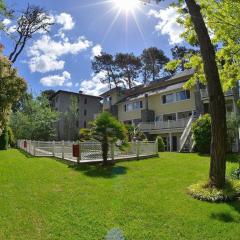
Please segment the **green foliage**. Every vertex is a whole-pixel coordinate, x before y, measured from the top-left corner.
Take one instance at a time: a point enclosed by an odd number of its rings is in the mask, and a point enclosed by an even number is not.
[[[193,197],[200,200],[205,201],[214,202],[231,201],[238,197],[240,193],[240,181],[232,180],[228,180],[225,185],[224,189],[219,189],[210,187],[204,182],[200,182],[196,184],[191,185],[188,189],[188,193]]]
[[[238,169],[235,168],[234,169],[233,168],[231,172],[231,176],[233,179],[237,179],[240,180],[240,168],[236,168]]]
[[[76,122],[79,121],[79,114],[78,101],[77,97],[73,96],[71,96],[70,99],[70,104],[69,109],[65,112],[63,113],[64,125],[64,139],[67,140],[76,140],[78,137],[78,133],[79,129],[76,125]]]
[[[23,108],[12,114],[11,119],[10,125],[13,131],[16,138],[17,139],[45,140],[46,141],[54,139],[56,134],[55,125],[59,118],[59,114],[54,110],[50,107],[47,97],[41,96],[35,99],[28,99],[28,98],[24,100]]]
[[[128,137],[128,141],[137,141],[135,140],[142,141],[146,139],[146,138],[145,134],[137,127],[132,125],[125,125],[125,126],[127,130]]]
[[[8,126],[7,128],[8,136],[8,140],[9,144],[11,147],[15,147],[16,145],[16,141],[11,127]]]
[[[238,131],[240,123],[239,118],[235,115],[237,114],[233,113],[227,116],[227,129],[228,143],[228,147],[230,150],[231,152],[232,146],[238,136]]]
[[[91,136],[91,130],[86,128],[81,128],[79,132],[79,139],[81,142],[90,141],[92,139]]]
[[[10,117],[12,104],[13,104],[18,101],[18,100],[25,91],[26,89],[26,83],[23,79],[18,76],[17,71],[16,69],[12,68],[12,66],[10,62],[7,58],[2,55],[2,49],[0,44],[0,133],[1,135],[3,129],[7,126]]]
[[[9,142],[7,141],[9,141],[7,128],[5,128],[2,132],[2,134],[0,136],[0,150],[7,150],[8,148]]]
[[[164,152],[165,150],[165,145],[163,140],[161,136],[158,136],[156,139],[156,140],[158,144],[158,151],[160,152]]]
[[[196,150],[201,153],[208,153],[210,152],[211,136],[211,118],[209,114],[205,114],[193,123],[192,126],[193,137],[196,144]]]
[[[97,117],[93,123],[92,124],[90,129],[91,135],[92,138],[100,142],[101,142],[102,146],[103,164],[106,165],[107,163],[108,154],[109,148],[111,144],[115,144],[120,150],[124,150],[128,147],[127,130],[124,124],[119,121],[115,118],[108,112],[104,112],[97,116]]]

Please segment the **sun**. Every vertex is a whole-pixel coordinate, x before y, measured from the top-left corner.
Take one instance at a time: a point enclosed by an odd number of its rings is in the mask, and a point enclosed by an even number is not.
[[[133,11],[138,8],[139,8],[139,0],[113,0],[113,2],[116,8],[117,8],[122,11],[126,12]]]

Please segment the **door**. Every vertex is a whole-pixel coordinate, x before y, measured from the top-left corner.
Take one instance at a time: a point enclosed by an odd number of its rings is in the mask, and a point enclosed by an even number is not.
[[[178,150],[177,141],[177,136],[172,136],[172,151],[176,151],[175,152]]]

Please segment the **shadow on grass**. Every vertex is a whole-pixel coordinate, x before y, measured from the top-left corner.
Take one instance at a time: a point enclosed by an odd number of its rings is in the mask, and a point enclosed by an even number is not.
[[[113,178],[119,175],[123,175],[126,174],[127,170],[127,168],[122,166],[105,166],[107,167],[101,166],[100,164],[98,165],[80,165],[68,166],[71,168],[77,171],[79,171],[86,175],[86,176],[93,177],[112,178]]]
[[[19,152],[27,158],[35,158],[33,156],[21,149],[17,149]]]
[[[225,212],[223,213],[212,213],[210,217],[215,220],[216,220],[227,223],[235,222],[239,222],[235,220],[235,218],[229,213]]]

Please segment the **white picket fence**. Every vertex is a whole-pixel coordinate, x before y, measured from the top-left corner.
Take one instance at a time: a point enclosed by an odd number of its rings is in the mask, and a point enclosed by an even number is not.
[[[51,156],[66,160],[73,162],[101,162],[102,158],[101,143],[97,142],[82,142],[78,143],[69,141],[54,141],[48,142],[42,141],[18,140],[17,144],[19,148],[25,151],[34,156],[41,157],[45,156],[46,157]],[[110,148],[108,155],[108,160],[120,160],[137,159],[147,157],[156,156],[158,153],[158,147],[157,142],[131,142],[129,148],[125,151],[121,151],[113,145]],[[78,158],[73,156],[73,145],[77,145],[75,144],[79,144],[79,149],[80,149]]]

